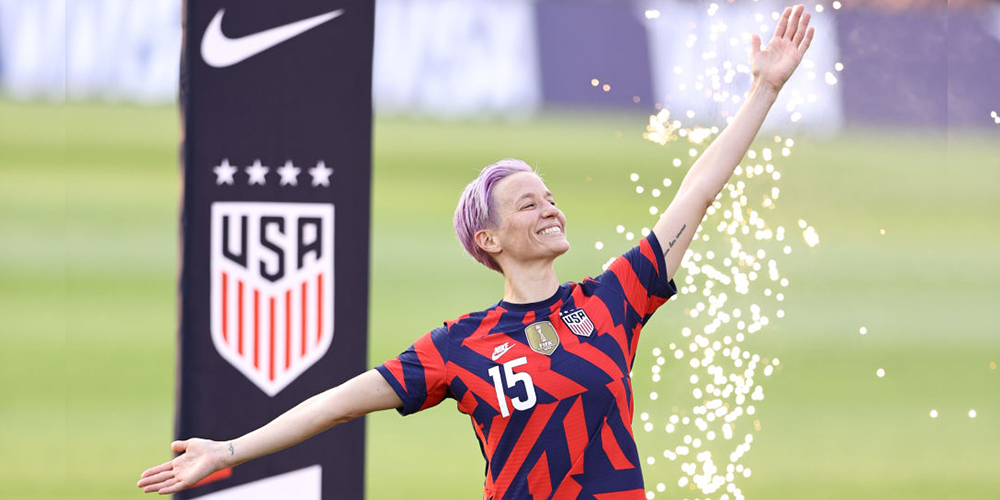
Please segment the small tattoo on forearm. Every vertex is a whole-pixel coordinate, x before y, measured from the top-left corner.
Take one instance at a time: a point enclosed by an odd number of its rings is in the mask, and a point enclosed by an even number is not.
[[[675,237],[668,243],[668,247],[667,248],[664,252],[664,257],[670,251],[686,228],[686,224],[684,224]]]
[[[232,441],[229,445],[229,449],[231,456],[234,455],[234,447]]]

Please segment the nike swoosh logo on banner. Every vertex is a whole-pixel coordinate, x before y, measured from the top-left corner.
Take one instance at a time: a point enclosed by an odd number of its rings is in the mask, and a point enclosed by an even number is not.
[[[225,9],[220,9],[208,25],[201,46],[201,54],[203,59],[208,65],[218,68],[222,68],[234,65],[333,19],[343,14],[344,10],[340,9],[238,38],[228,38],[222,31],[221,24]]]

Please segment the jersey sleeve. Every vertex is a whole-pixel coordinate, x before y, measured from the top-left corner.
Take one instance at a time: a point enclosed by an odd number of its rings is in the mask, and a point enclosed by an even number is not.
[[[622,293],[631,307],[641,318],[641,323],[645,324],[656,309],[677,292],[674,282],[667,278],[667,269],[663,253],[655,234],[651,232],[646,238],[642,239],[638,245],[613,261],[605,271],[593,280],[616,289]]]
[[[436,405],[450,394],[446,373],[448,336],[446,327],[439,327],[424,335],[397,357],[389,360],[375,368],[385,379],[395,391],[404,404],[396,410],[403,415],[408,415]]]

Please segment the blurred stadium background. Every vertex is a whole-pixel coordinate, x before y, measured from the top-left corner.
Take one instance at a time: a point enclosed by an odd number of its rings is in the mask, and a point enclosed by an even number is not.
[[[754,471],[740,486],[747,498],[1000,499],[1000,324],[995,313],[1000,265],[1000,123],[990,112],[1000,111],[1000,3],[992,1],[845,0],[838,10],[830,2],[808,3],[822,31],[799,78],[820,97],[793,123],[784,107],[775,111],[768,129],[796,139],[793,155],[777,160],[783,190],[775,221],[792,228],[800,217],[819,230],[821,245],[800,246],[781,265],[788,280],[786,317],[747,345],[782,362],[758,407],[755,445],[742,461]],[[175,102],[181,23],[180,0],[0,0],[0,411],[0,498],[138,498],[133,484],[144,467],[168,459],[174,407],[180,125]],[[636,195],[631,173],[652,185],[667,176],[676,184],[684,172],[669,165],[688,146],[643,140],[647,118],[666,102],[674,110],[694,109],[705,101],[668,94],[677,85],[675,67],[696,64],[674,24],[703,14],[711,2],[379,0],[376,30],[372,290],[369,366],[393,356],[438,322],[498,300],[501,286],[497,278],[464,256],[450,229],[456,195],[481,167],[501,157],[520,157],[541,169],[569,219],[571,250],[558,264],[562,280],[579,279],[628,246],[616,225],[650,225],[649,200]],[[471,498],[481,495],[483,462],[466,419],[446,405],[404,420],[390,411],[368,417],[367,498]],[[649,382],[650,349],[680,341],[684,297],[664,308],[645,331],[636,365],[637,412],[670,408],[690,400],[684,368],[667,364],[664,383]],[[701,492],[678,486],[680,463],[661,460],[646,470],[647,488],[666,483],[658,498],[699,498]],[[665,433],[643,431],[635,424],[641,455],[660,457]],[[774,10],[780,3],[718,1],[735,24],[748,4]]]

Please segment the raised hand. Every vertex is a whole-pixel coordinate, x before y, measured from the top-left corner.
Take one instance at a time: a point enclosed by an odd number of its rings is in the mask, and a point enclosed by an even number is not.
[[[212,473],[226,467],[225,457],[228,453],[220,442],[196,438],[183,441],[175,441],[170,445],[173,451],[181,454],[172,460],[151,468],[142,473],[141,478],[136,485],[146,492],[157,492],[161,494],[169,494],[189,488]]]
[[[780,90],[784,84],[791,76],[802,59],[811,42],[814,32],[814,28],[808,26],[810,19],[810,14],[804,11],[804,5],[798,5],[793,8],[787,7],[778,21],[772,38],[762,51],[761,46],[761,38],[756,34],[751,35],[751,62],[754,78],[776,90]]]

